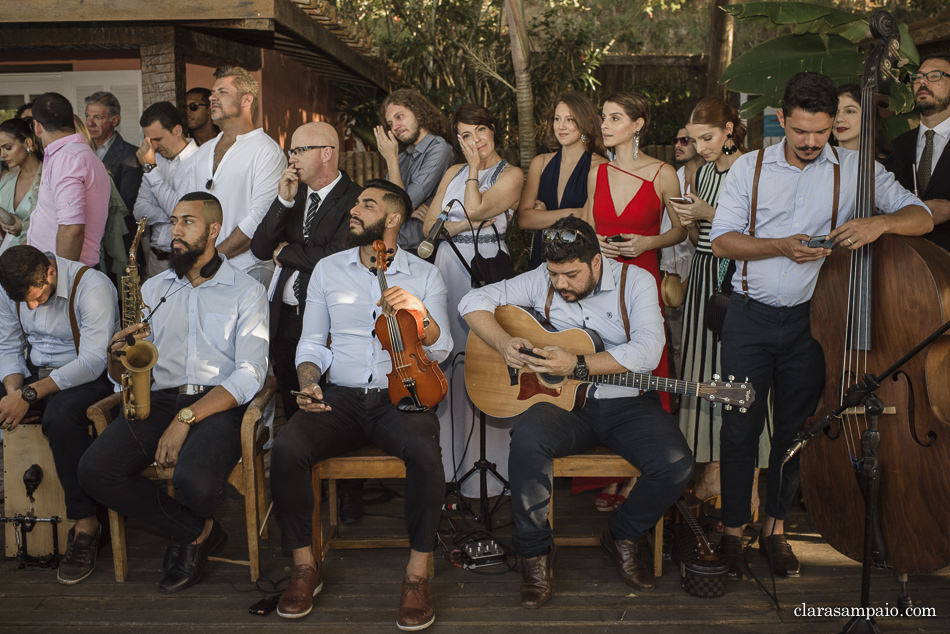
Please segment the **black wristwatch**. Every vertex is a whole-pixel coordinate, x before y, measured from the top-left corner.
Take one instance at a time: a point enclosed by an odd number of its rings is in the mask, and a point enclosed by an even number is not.
[[[583,355],[577,355],[577,363],[574,368],[573,372],[574,378],[581,380],[586,380],[589,375],[589,370]]]
[[[25,385],[21,390],[21,396],[28,404],[32,405],[38,400],[38,396],[35,388],[30,385]]]

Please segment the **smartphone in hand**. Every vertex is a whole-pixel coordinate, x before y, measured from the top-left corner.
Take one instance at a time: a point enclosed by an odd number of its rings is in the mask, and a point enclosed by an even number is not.
[[[615,234],[617,235],[610,236],[606,238],[605,237],[605,242],[612,243],[625,241],[625,238],[621,235],[623,234]]]
[[[677,197],[670,197],[668,201],[680,204],[691,204],[695,201],[693,199],[685,197],[675,196]]]
[[[833,249],[835,245],[833,239],[829,239],[827,235],[819,235],[815,236],[810,236],[805,245],[811,248],[820,248]]]
[[[324,401],[311,394],[300,391],[295,390],[291,390],[290,394],[295,397],[301,397],[305,399],[309,400],[314,403],[321,404],[325,404]]]

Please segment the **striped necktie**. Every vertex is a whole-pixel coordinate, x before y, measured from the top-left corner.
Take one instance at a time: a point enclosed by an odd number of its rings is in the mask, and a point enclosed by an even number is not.
[[[310,245],[311,239],[310,231],[312,223],[317,213],[321,200],[318,194],[315,192],[309,195],[310,203],[304,218],[303,234],[305,243]],[[301,297],[302,285],[301,276],[299,270],[293,284],[293,292],[298,301],[298,305],[302,305],[305,299]]]

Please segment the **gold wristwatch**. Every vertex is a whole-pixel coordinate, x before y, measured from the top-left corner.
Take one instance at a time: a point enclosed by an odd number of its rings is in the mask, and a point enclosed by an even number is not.
[[[189,427],[193,425],[197,422],[196,416],[190,408],[184,408],[178,412],[177,419],[178,421],[185,424],[189,426]]]

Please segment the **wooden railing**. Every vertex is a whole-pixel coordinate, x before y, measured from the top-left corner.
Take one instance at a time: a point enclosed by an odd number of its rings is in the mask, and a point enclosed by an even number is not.
[[[341,154],[340,169],[348,174],[352,180],[361,186],[372,179],[385,177],[386,167],[384,160],[378,152],[364,151],[346,151]]]

